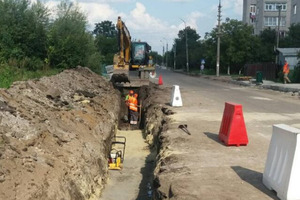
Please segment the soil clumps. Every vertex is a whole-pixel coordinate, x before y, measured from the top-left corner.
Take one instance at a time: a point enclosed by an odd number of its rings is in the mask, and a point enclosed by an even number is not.
[[[66,70],[56,76],[46,77],[40,79],[14,83],[10,89],[0,91],[0,199],[32,200],[39,199],[58,199],[63,200],[74,199],[78,200],[89,199],[98,199],[106,178],[107,168],[107,157],[108,145],[115,130],[115,126],[119,118],[120,102],[120,93],[113,88],[112,84],[86,68],[79,67],[71,70]]]

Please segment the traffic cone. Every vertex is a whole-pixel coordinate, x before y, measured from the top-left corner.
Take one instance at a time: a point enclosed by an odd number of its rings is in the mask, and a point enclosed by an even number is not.
[[[163,85],[162,75],[159,76],[158,85]]]

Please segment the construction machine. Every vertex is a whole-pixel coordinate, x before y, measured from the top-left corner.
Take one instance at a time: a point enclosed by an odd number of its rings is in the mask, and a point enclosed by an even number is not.
[[[123,166],[123,162],[125,157],[126,137],[122,136],[115,136],[110,146],[110,149],[108,157],[108,169],[113,170],[121,170]]]
[[[119,52],[114,55],[113,66],[113,74],[111,80],[115,85],[123,87],[139,87],[143,85],[149,85],[149,78],[155,78],[156,75],[155,70],[155,66],[152,59],[150,55],[151,47],[148,43],[144,42],[132,42],[131,39],[130,33],[127,28],[125,24],[121,19],[121,17],[118,17],[117,25],[116,25],[118,32],[118,36]]]

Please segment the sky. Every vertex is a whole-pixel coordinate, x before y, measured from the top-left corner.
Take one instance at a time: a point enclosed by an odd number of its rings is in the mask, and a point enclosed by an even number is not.
[[[132,39],[144,41],[148,42],[151,47],[152,45],[152,50],[162,54],[163,46],[166,48],[168,43],[168,50],[170,50],[179,31],[180,30],[184,29],[185,25],[195,29],[202,39],[206,32],[210,32],[217,25],[217,12],[219,0],[75,0],[70,0],[78,3],[82,11],[86,14],[89,24],[88,29],[93,30],[94,24],[106,20],[112,21],[115,25],[116,24],[118,16],[121,16],[129,31]],[[241,20],[242,18],[242,8],[243,0],[221,0],[222,10],[222,22],[227,18]],[[48,8],[54,8],[61,1],[55,0],[44,0]]]

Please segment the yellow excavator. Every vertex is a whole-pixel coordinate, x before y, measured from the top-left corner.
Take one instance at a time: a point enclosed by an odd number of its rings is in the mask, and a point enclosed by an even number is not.
[[[150,55],[151,47],[148,43],[144,42],[132,42],[131,39],[130,33],[127,28],[125,24],[121,19],[119,16],[116,26],[118,31],[118,35],[119,51],[118,53],[114,55],[113,66],[113,74],[111,80],[115,85],[123,87],[139,87],[143,85],[149,85],[149,78],[155,78],[156,75],[155,70],[155,66],[152,59]]]

